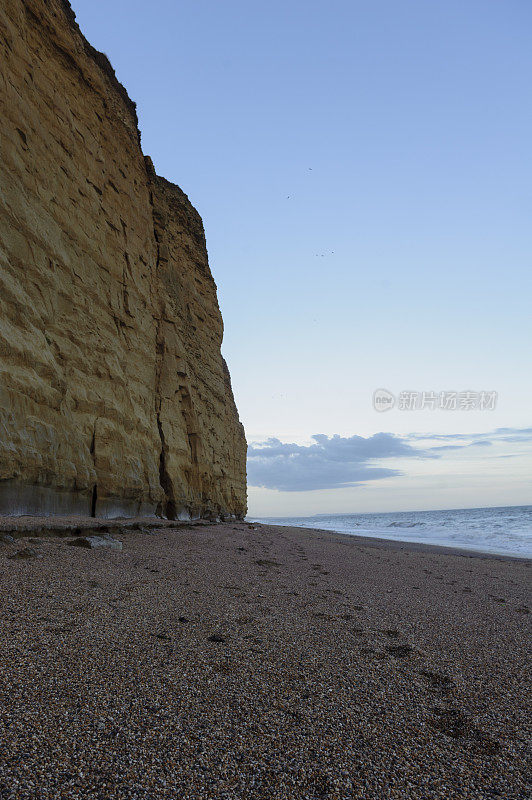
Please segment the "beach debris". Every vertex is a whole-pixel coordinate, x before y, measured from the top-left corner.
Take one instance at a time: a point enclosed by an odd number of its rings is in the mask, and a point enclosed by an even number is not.
[[[82,536],[72,539],[67,543],[70,545],[90,549],[106,548],[118,551],[122,551],[122,542],[105,533],[101,535],[87,536]]]
[[[187,617],[183,616],[179,616],[178,619],[179,622],[183,624],[185,624],[189,622],[189,620]]]
[[[0,534],[0,543],[7,544],[11,544],[15,542],[15,541],[14,537],[9,534],[5,533],[1,533],[3,534]]]

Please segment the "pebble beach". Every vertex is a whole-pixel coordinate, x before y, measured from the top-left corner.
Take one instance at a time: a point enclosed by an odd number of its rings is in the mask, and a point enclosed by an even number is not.
[[[530,560],[293,528],[234,522],[196,526],[131,528],[112,532],[122,549],[71,547],[68,531],[38,537],[22,530],[14,540],[4,534],[0,549],[1,592],[0,635],[0,800],[173,800],[365,798],[445,798],[526,800],[530,714],[529,694]]]

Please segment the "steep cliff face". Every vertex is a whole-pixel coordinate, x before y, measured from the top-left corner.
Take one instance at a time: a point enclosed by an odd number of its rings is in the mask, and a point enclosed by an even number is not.
[[[223,327],[208,261],[202,220],[179,188],[158,177],[140,149],[135,108],[106,59],[85,41],[65,0],[3,0],[0,17],[0,513],[88,513],[111,516],[158,512],[172,517],[194,514],[245,514],[245,437],[234,403],[228,371],[220,353]]]

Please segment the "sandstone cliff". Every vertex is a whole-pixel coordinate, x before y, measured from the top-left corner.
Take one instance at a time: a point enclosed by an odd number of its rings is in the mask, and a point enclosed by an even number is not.
[[[202,222],[184,192],[155,174],[151,161],[142,155],[134,105],[116,78],[108,59],[90,46],[79,31],[67,0],[3,0],[0,18],[0,513],[85,513],[107,516],[159,513],[170,517],[246,513],[245,439],[233,398],[228,370],[220,352],[223,327],[209,265]]]

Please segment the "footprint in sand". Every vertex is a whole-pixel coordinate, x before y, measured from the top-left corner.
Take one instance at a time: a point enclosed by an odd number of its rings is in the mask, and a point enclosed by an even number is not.
[[[401,658],[408,657],[413,651],[413,647],[408,644],[400,644],[398,645],[390,645],[386,647],[387,652],[391,655],[396,658]]]
[[[388,637],[391,638],[395,638],[393,639],[399,638],[399,631],[395,629],[377,629],[379,633],[383,634]]]
[[[500,749],[500,743],[478,728],[474,726],[468,716],[460,710],[451,708],[446,709],[438,708],[434,708],[435,717],[430,723],[432,727],[449,737],[490,755],[496,754]]]
[[[427,670],[421,670],[419,674],[422,676],[431,688],[440,693],[446,695],[450,693],[455,686],[453,679],[443,673]]]

